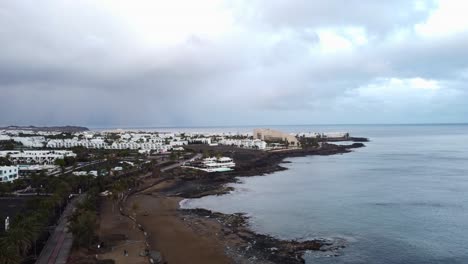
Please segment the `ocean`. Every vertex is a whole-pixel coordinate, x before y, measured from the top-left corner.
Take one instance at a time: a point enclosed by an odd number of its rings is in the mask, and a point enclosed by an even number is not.
[[[351,153],[329,156],[312,156],[286,159],[291,162],[282,164],[289,169],[264,176],[240,178],[241,183],[231,185],[236,190],[224,196],[211,196],[190,200],[184,205],[189,208],[199,207],[226,213],[244,212],[250,216],[250,224],[255,231],[286,239],[308,239],[320,237],[343,238],[347,241],[347,247],[340,251],[340,256],[332,257],[327,253],[311,252],[306,255],[307,263],[452,263],[468,263],[468,125],[339,125],[333,126],[285,126],[276,128],[291,132],[320,132],[345,131],[354,136],[362,136],[370,139],[365,148],[356,149]]]

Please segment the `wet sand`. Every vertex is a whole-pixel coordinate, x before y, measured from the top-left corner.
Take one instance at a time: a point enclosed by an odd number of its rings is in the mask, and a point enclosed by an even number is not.
[[[98,253],[98,259],[114,259],[116,263],[129,264],[139,264],[148,263],[148,259],[139,255],[146,248],[145,243],[145,238],[141,231],[136,228],[134,223],[131,220],[124,216],[120,215],[117,204],[112,211],[112,201],[107,198],[102,198],[100,214],[100,223],[98,235],[104,243],[105,247],[103,250]],[[124,256],[123,251],[128,250],[128,256]],[[124,237],[126,239],[120,239]]]
[[[181,198],[160,196],[156,194],[151,194],[154,188],[150,192],[134,195],[127,200],[127,206],[131,206],[136,203],[139,208],[137,211],[137,222],[140,223],[149,235],[149,242],[152,248],[162,252],[164,260],[170,263],[181,264],[185,263],[202,264],[211,264],[233,263],[226,255],[224,251],[224,245],[217,237],[221,226],[214,224],[209,224],[202,229],[206,232],[202,234],[198,233],[185,222],[177,209],[178,209]]]

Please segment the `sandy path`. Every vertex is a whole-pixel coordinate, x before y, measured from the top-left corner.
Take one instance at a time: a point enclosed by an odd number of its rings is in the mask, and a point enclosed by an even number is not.
[[[161,252],[166,261],[170,264],[214,264],[233,263],[225,254],[223,245],[216,235],[219,230],[219,226],[213,225],[212,228],[208,227],[208,232],[199,233],[182,220],[177,211],[178,205],[180,198],[164,197],[159,197],[155,195],[138,194],[129,198],[126,204],[129,211],[134,203],[138,204],[137,216],[137,220],[145,229],[149,234],[149,240],[151,247]]]
[[[119,214],[118,205],[115,206],[114,210],[112,210],[112,200],[104,198],[100,210],[100,216],[101,220],[98,232],[99,237],[105,239],[115,234],[124,235],[128,238],[126,240],[114,241],[115,245],[111,245],[111,242],[107,243],[104,253],[98,255],[98,259],[113,259],[118,264],[144,264],[148,263],[147,258],[139,256],[139,253],[145,249],[144,236],[134,225],[129,219]],[[123,251],[124,249],[128,251],[128,256],[123,256]]]

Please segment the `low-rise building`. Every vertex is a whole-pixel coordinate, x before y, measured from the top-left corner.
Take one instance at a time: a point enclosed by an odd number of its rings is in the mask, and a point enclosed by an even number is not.
[[[107,147],[109,145],[101,139],[100,138],[88,140],[88,139],[79,140],[75,138],[73,139],[61,139],[49,140],[46,145],[46,147],[51,148],[65,148],[82,147],[94,149],[102,149]]]
[[[40,148],[44,147],[46,141],[44,136],[31,136],[29,137],[13,137],[12,139],[16,142],[18,142],[22,144],[23,146],[28,147],[36,148]]]
[[[188,141],[184,140],[172,140],[174,141],[170,141],[169,144],[171,147],[175,147],[180,146],[188,145]]]
[[[219,144],[224,145],[236,146],[238,147],[245,148],[258,149],[262,150],[266,149],[267,145],[268,144],[264,141],[259,139],[223,139],[218,142]]]
[[[228,157],[222,157],[218,158],[214,157],[209,157],[211,158],[206,158],[201,160],[197,160],[189,162],[183,165],[183,167],[200,170],[207,172],[225,172],[232,171],[236,165],[232,159]]]
[[[78,176],[84,176],[88,175],[88,172],[86,171],[76,171],[72,172],[73,175]]]
[[[39,165],[35,164],[33,165],[19,165],[18,167],[19,171],[19,175],[24,177],[25,176],[29,176],[29,175],[45,173],[50,172],[58,168],[58,166],[54,165]]]
[[[7,150],[9,151],[0,151],[0,157],[6,157],[14,164],[54,164],[55,160],[59,159],[63,159],[66,157],[76,157],[76,154],[71,151],[66,150],[44,151],[13,151]]]
[[[0,182],[12,182],[17,179],[18,179],[19,171],[18,166],[0,166]]]
[[[175,151],[183,151],[186,150],[182,147],[174,147],[170,150]]]
[[[96,170],[90,170],[92,171],[88,171],[88,175],[93,175],[91,176],[97,177],[98,175],[98,171]]]
[[[209,137],[193,137],[195,138],[190,138],[188,141],[189,143],[194,144],[209,144],[207,145],[211,144],[211,138]]]
[[[7,135],[0,134],[0,141],[7,141],[12,140],[10,139],[12,138]]]

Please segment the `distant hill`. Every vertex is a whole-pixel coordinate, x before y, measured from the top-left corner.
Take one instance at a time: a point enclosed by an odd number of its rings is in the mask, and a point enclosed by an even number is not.
[[[26,126],[9,126],[5,127],[0,127],[0,130],[18,130],[39,131],[48,131],[65,132],[72,133],[85,131],[89,131],[90,130],[86,127],[76,126],[54,126],[46,127]]]

